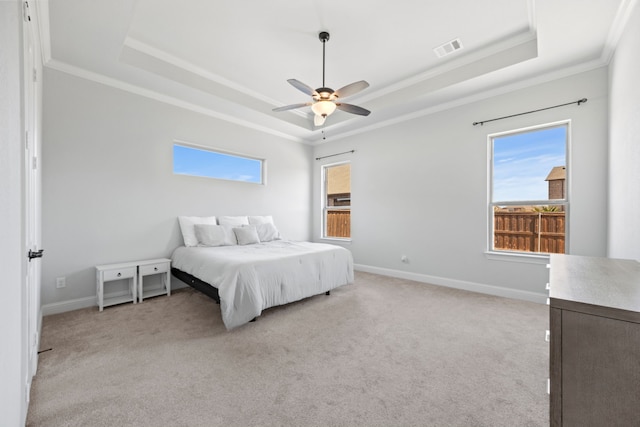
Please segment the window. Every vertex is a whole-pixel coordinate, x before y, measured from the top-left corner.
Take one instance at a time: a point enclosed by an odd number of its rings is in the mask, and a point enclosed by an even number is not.
[[[350,175],[350,163],[342,163],[323,166],[323,238],[329,238],[350,239],[351,190]]]
[[[489,136],[490,146],[490,201],[489,205],[490,231],[490,250],[526,253],[566,253],[567,208],[569,203],[567,180],[569,122],[559,123]]]
[[[264,184],[264,160],[233,154],[225,153],[201,147],[197,148],[193,146],[184,145],[175,143],[173,149],[173,170],[175,174],[187,175],[220,179],[247,182],[260,184]]]

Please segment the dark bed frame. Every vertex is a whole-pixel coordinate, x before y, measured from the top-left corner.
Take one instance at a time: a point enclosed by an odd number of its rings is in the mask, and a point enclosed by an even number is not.
[[[216,303],[220,304],[220,299],[218,289],[211,285],[191,275],[176,268],[171,267],[171,271],[172,275],[187,284],[199,291],[212,298],[216,301]]]
[[[219,294],[217,288],[183,271],[176,268],[172,267],[171,270],[172,275],[187,284],[215,300],[217,304],[220,304],[220,299]],[[331,291],[328,291],[324,294],[329,295]]]

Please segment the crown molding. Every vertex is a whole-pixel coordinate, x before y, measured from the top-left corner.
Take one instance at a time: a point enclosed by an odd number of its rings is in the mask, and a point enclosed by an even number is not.
[[[451,73],[466,66],[471,66],[493,56],[499,56],[500,54],[517,49],[525,48],[532,43],[537,43],[537,34],[528,30],[507,39],[481,48],[462,56],[450,59],[442,64],[431,68],[413,76],[374,91],[370,91],[365,94],[352,97],[360,102],[370,102],[376,99],[392,95],[393,93],[404,90]]]
[[[609,64],[615,52],[615,50],[622,34],[626,28],[627,24],[637,2],[637,0],[622,0],[615,17],[612,23],[601,55],[601,59],[605,64]]]
[[[300,143],[307,143],[308,141],[290,134],[246,120],[208,108],[204,107],[170,96],[116,79],[59,61],[51,59],[45,66],[48,68],[118,89],[154,100],[177,107],[199,113],[248,128]]]
[[[590,71],[608,66],[599,58],[584,63],[554,71],[485,91],[464,97],[458,98],[454,100],[404,114],[366,126],[342,132],[335,135],[325,135],[326,138],[331,137],[332,141],[338,140],[390,126],[411,120],[451,109],[497,96],[502,95],[524,89],[556,80]],[[313,140],[313,145],[319,145],[323,143],[322,136]]]
[[[529,24],[529,30],[532,34],[537,32],[537,17],[536,13],[535,0],[527,0],[527,9]]]
[[[227,87],[233,90],[244,94],[266,103],[273,105],[274,107],[279,106],[279,102],[258,92],[254,91],[196,65],[175,56],[131,37],[127,36],[124,42],[124,46],[135,51],[139,52],[163,62],[170,64],[176,67],[214,82]]]
[[[37,35],[40,45],[41,60],[43,65],[47,64],[51,59],[51,46],[50,31],[49,8],[49,0],[37,0],[32,3],[35,11],[36,21],[38,34]]]
[[[322,129],[309,132],[310,138],[302,138],[264,126],[258,125],[250,121],[191,103],[128,83],[55,60],[51,60],[44,66],[58,71],[148,98],[180,108],[199,113],[241,126],[307,145],[318,145],[323,143]],[[345,123],[345,129],[341,130],[339,125],[330,130],[337,131],[336,135],[330,135],[332,141],[338,140],[383,128],[471,103],[573,75],[593,70],[608,65],[600,58],[585,63],[555,71],[465,97],[396,116],[373,124],[352,129],[347,129],[349,122]]]

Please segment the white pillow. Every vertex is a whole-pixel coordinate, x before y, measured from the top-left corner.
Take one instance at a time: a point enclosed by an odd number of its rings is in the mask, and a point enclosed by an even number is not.
[[[269,223],[274,225],[274,222],[272,216],[249,216],[248,218],[249,224],[253,225]]]
[[[232,227],[206,224],[195,224],[195,230],[198,241],[198,246],[230,246],[237,245],[236,237]]]
[[[197,224],[194,226],[195,230],[195,234],[200,245],[205,246],[221,246],[225,245],[226,236],[224,228],[222,226],[207,224]]]
[[[195,224],[207,224],[216,225],[216,216],[204,217],[197,217],[179,216],[178,218],[185,246],[198,246],[198,240],[195,233]]]
[[[233,227],[229,226],[218,226],[220,227],[224,230],[225,236],[225,245],[229,246],[236,245],[238,244],[236,236],[233,230]]]
[[[249,225],[248,216],[223,216],[218,218],[218,223],[219,225],[235,227],[245,225]]]
[[[260,243],[260,240],[258,236],[256,228],[253,226],[243,226],[245,227],[233,228],[235,234],[239,245],[246,245]]]
[[[280,240],[281,236],[279,232],[276,228],[274,224],[270,223],[264,223],[260,224],[256,224],[254,227],[256,228],[257,232],[260,242],[267,242],[275,240]]]

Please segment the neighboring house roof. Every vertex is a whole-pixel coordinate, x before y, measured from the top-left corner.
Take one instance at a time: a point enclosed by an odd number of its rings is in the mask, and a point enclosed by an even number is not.
[[[546,178],[545,181],[559,180],[563,180],[566,179],[566,167],[564,166],[555,166],[550,172]]]

